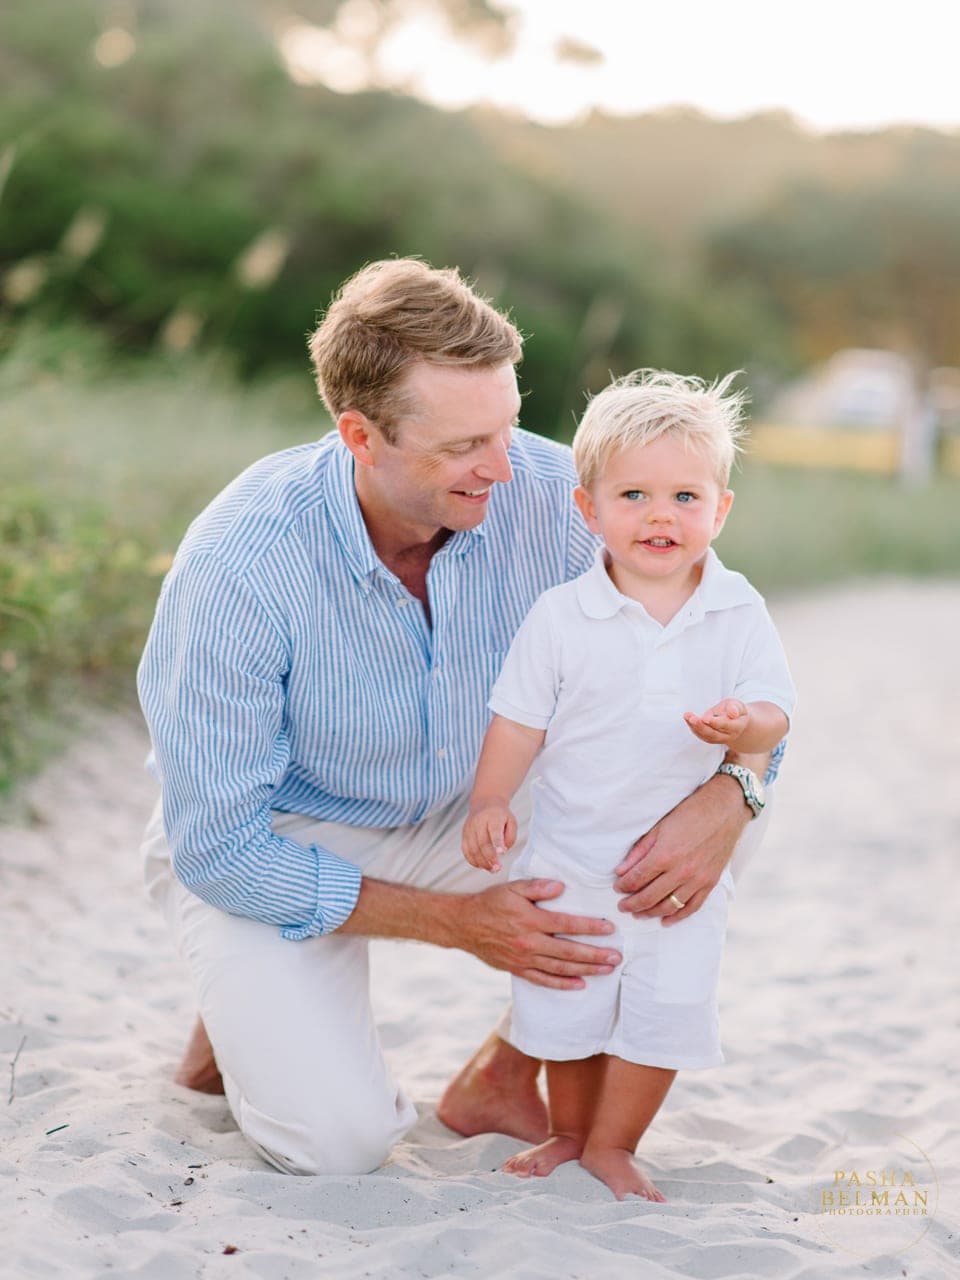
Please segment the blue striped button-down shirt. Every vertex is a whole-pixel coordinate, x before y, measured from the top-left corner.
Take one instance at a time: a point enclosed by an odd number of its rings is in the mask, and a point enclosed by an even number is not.
[[[350,915],[359,892],[360,870],[319,845],[305,847],[271,832],[271,808],[372,828],[414,824],[468,788],[487,721],[487,696],[519,623],[542,591],[579,574],[591,564],[596,544],[571,501],[575,477],[568,449],[518,429],[509,452],[515,478],[493,488],[487,517],[476,529],[454,533],[432,559],[427,580],[432,626],[420,603],[378,559],[355,497],[352,456],[336,435],[270,456],[243,472],[192,524],[165,581],[139,671],[138,685],[163,796],[163,818],[177,875],[195,894],[221,909],[280,926],[283,936],[296,940],[332,931]]]

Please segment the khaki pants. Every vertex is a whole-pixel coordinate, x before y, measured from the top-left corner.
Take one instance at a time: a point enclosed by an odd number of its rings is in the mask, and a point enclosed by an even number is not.
[[[283,1172],[298,1174],[366,1173],[382,1164],[393,1145],[418,1119],[413,1105],[391,1075],[382,1053],[369,1000],[368,939],[336,932],[302,941],[283,940],[277,927],[227,913],[209,905],[183,887],[173,874],[158,803],[144,836],[145,876],[149,897],[163,909],[180,951],[192,971],[200,1012],[215,1052],[230,1108],[242,1133],[263,1158]],[[476,892],[506,878],[514,855],[522,849],[527,823],[526,801],[519,795],[514,806],[522,834],[498,876],[469,867],[460,851],[460,833],[466,813],[466,797],[452,803],[415,827],[370,830],[275,811],[273,831],[304,844],[319,844],[360,867],[367,876],[440,892]]]

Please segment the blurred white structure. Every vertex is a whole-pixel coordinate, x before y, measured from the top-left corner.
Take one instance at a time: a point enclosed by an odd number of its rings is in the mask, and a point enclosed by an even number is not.
[[[941,368],[922,380],[910,359],[893,351],[869,349],[841,350],[809,374],[784,388],[769,406],[765,422],[754,433],[757,455],[771,461],[808,465],[844,466],[887,473],[898,472],[906,482],[927,481],[935,469],[939,431],[951,435],[960,429],[960,370]]]
[[[792,426],[828,426],[871,430],[897,428],[907,416],[916,411],[916,394],[913,370],[910,363],[904,356],[888,351],[864,349],[846,349],[838,352],[808,376],[791,384],[781,392],[769,409],[770,420]]]

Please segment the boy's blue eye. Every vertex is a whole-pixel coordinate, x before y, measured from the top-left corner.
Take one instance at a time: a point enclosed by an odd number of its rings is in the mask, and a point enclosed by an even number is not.
[[[634,490],[625,491],[623,496],[631,501],[639,498],[643,496],[643,491],[634,489]]]
[[[688,502],[696,500],[696,495],[688,491],[682,491],[677,494],[677,500],[681,502]]]

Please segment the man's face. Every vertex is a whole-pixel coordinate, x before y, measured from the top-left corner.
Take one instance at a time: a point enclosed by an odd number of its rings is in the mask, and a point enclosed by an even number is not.
[[[428,540],[440,529],[461,530],[477,527],[486,515],[493,485],[511,480],[512,471],[507,453],[521,405],[514,368],[509,364],[488,368],[431,365],[422,361],[411,368],[401,384],[417,408],[398,422],[396,443],[391,445],[377,432],[371,444],[376,460],[366,479],[373,484],[379,511]]]

